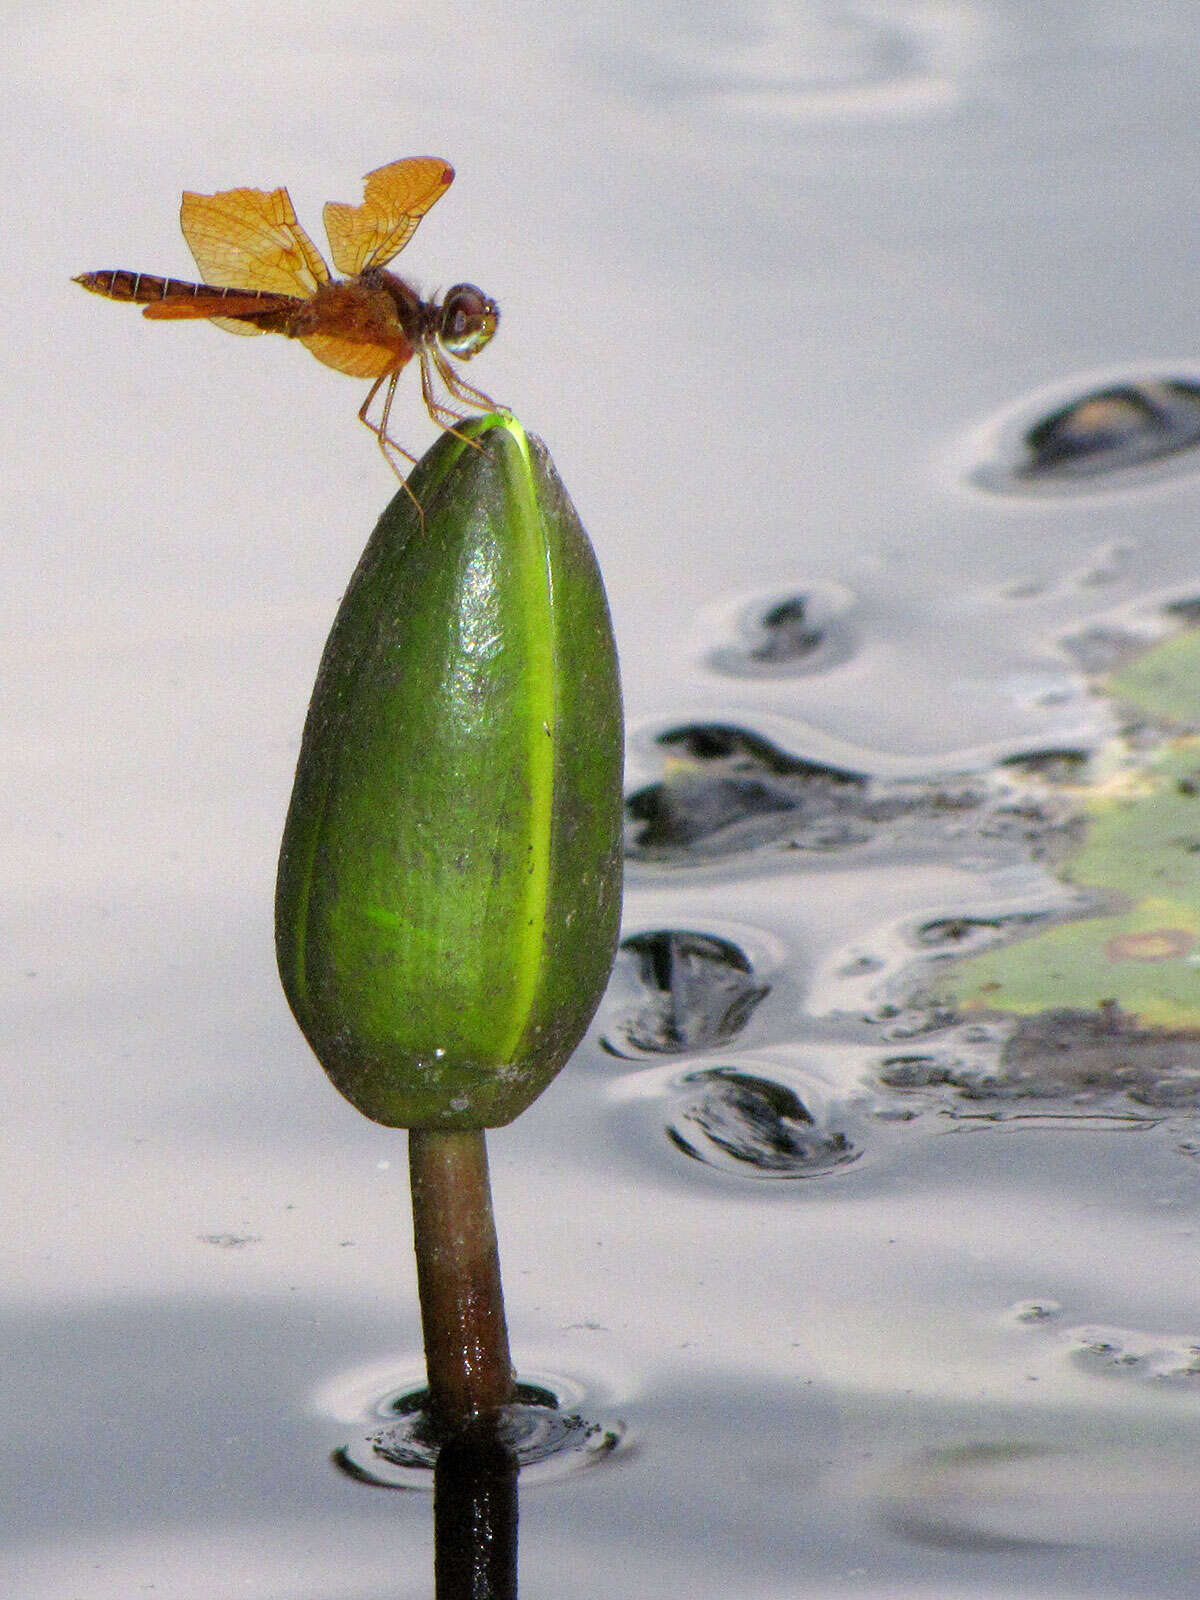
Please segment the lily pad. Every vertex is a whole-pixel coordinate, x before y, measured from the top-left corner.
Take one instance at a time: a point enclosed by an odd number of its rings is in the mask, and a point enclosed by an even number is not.
[[[1115,698],[1168,725],[1189,730],[1200,729],[1200,630],[1188,628],[1155,646],[1124,666],[1110,677],[1104,689]]]
[[[1092,895],[1102,912],[1050,927],[1026,939],[954,960],[938,975],[938,996],[958,1010],[985,1010],[1025,1017],[1051,1010],[1085,1011],[1116,1007],[1124,1018],[1144,1027],[1200,1034],[1200,737],[1188,735],[1165,742],[1139,765],[1126,764],[1080,791],[1080,805],[1089,825],[1079,849],[1062,864],[1061,876]],[[1173,727],[1200,727],[1200,634],[1190,629],[1158,645],[1114,675],[1104,687],[1122,703]]]

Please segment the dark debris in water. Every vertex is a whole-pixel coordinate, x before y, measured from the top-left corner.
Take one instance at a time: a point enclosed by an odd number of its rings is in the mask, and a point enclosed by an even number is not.
[[[957,954],[964,953],[989,944],[999,935],[1003,919],[953,916],[931,919],[916,927],[914,938],[918,946],[931,949],[950,950]]]
[[[735,943],[705,933],[663,928],[638,934],[624,940],[619,950],[612,991],[615,999],[601,1042],[615,1056],[686,1053],[726,1045],[741,1032],[755,1008],[769,992],[770,986],[757,980],[750,960]]]
[[[811,605],[804,595],[793,595],[775,605],[767,607],[758,621],[760,637],[747,653],[750,659],[765,667],[792,666],[798,661],[803,661],[820,648],[826,636],[811,620]]]
[[[942,1058],[936,1054],[918,1054],[891,1055],[881,1062],[878,1071],[879,1080],[885,1087],[903,1090],[922,1089],[949,1084],[961,1087],[961,1063],[952,1057]]]
[[[861,1153],[844,1131],[818,1122],[795,1091],[781,1082],[726,1066],[686,1075],[680,1085],[682,1092],[665,1131],[673,1144],[686,1155],[708,1165],[755,1178],[808,1178],[827,1174],[858,1159]]]
[[[1006,1041],[1001,1056],[1002,1068],[1011,1074],[1045,1081],[1057,1078],[1077,1090],[1122,1091],[1136,1103],[1160,1109],[1200,1108],[1200,1041],[1193,1035],[1141,1027],[1114,1005],[1091,1011],[1055,1010],[1020,1020]]]
[[[794,596],[769,608],[763,613],[760,623],[762,638],[749,652],[751,659],[758,663],[774,665],[791,664],[811,656],[824,641],[824,631],[811,622],[811,606],[804,596]]]
[[[813,848],[834,848],[847,840],[850,795],[861,796],[867,786],[866,776],[789,756],[768,740],[733,725],[688,725],[666,731],[655,741],[664,754],[663,779],[631,794],[626,801],[628,854],[653,859],[692,855],[724,855],[792,835],[810,838]]]
[[[927,919],[913,927],[908,937],[917,949],[952,958],[968,955],[1026,934],[1049,921],[1045,914],[1036,912],[1016,912],[990,916],[951,915]],[[910,1006],[915,1003],[944,1013],[944,1006],[935,997],[921,993],[909,1000]]]
[[[634,859],[673,866],[719,862],[762,848],[826,853],[875,846],[890,863],[925,852],[969,864],[1054,864],[1076,852],[1090,827],[1083,799],[1094,752],[1078,745],[1035,747],[1000,759],[987,772],[899,779],[808,760],[737,724],[696,722],[662,731],[655,740],[662,776],[629,796],[628,851]],[[909,1108],[997,1120],[1028,1117],[1149,1125],[1200,1111],[1200,1036],[1144,1024],[1110,1000],[1093,1009],[1062,1008],[1028,1016],[998,1011],[964,1012],[931,982],[930,974],[1045,923],[1102,909],[1101,900],[1078,892],[1056,910],[951,910],[903,927],[891,955],[859,951],[835,975],[848,989],[824,994],[821,1013],[851,1031],[869,1029],[891,1049],[880,1052],[875,1084],[890,1093],[873,1116],[903,1115]],[[667,1053],[728,1047],[768,988],[743,951],[711,934],[671,929],[635,936],[621,950],[626,995],[604,1040],[614,1054]],[[861,1152],[845,1129],[827,1126],[790,1084],[725,1065],[678,1081],[666,1132],[678,1149],[699,1161],[751,1176],[809,1176],[854,1161]],[[1123,628],[1096,629],[1074,640],[1071,651],[1088,670],[1105,673],[1137,656],[1152,640]],[[1172,925],[1110,940],[1109,960],[1150,962],[1191,949]],[[1174,787],[1188,798],[1200,793],[1200,763],[1179,763]],[[1200,601],[1184,598],[1173,612],[1184,628],[1200,622]],[[1200,850],[1200,835],[1174,842]]]
[[[886,1056],[878,1067],[878,1080],[887,1088],[905,1091],[951,1088],[956,1098],[970,1102],[1065,1101],[1076,1107],[1097,1106],[1119,1096],[1133,1105],[1163,1112],[1200,1110],[1200,1041],[1193,1035],[1143,1027],[1112,1005],[1094,1010],[1057,1009],[1015,1020],[997,1052],[920,1051]]]

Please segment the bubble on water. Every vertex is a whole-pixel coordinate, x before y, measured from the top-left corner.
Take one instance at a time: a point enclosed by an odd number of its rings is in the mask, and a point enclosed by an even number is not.
[[[1200,1396],[1200,1338],[1193,1336],[1160,1336],[1136,1330],[1105,1326],[1085,1326],[1065,1331],[1069,1360],[1082,1371],[1098,1376],[1130,1379],[1189,1390]]]
[[[1050,1298],[1038,1298],[1019,1301],[1009,1308],[1009,1316],[1016,1322],[1023,1325],[1036,1325],[1049,1323],[1057,1320],[1061,1317],[1063,1308],[1058,1301]]]
[[[1176,372],[1142,373],[1063,386],[1025,401],[975,435],[976,465],[966,474],[973,485],[998,493],[1065,494],[1155,481],[1167,474],[1200,469],[1200,457],[1193,454],[1200,443],[1200,379]],[[1086,586],[1108,581],[1115,569],[1112,560],[1100,559],[1078,580]]]
[[[830,1114],[815,1115],[796,1091],[783,1082],[728,1066],[689,1073],[680,1079],[666,1133],[671,1142],[687,1156],[721,1170],[755,1178],[812,1178],[826,1175],[857,1160],[863,1152]]]
[[[1041,479],[1084,479],[1152,461],[1200,443],[1200,386],[1185,380],[1147,381],[1116,386],[1086,394],[1034,424],[1026,433],[1027,459],[1015,467],[1015,475],[1034,482]]]
[[[854,603],[853,593],[839,584],[809,584],[802,592],[741,604],[733,614],[714,617],[715,626],[732,633],[735,641],[712,650],[707,662],[714,670],[730,675],[760,678],[810,674],[828,669],[851,658],[855,647],[848,619]]]
[[[757,979],[751,958],[733,941],[690,930],[662,929],[633,935],[621,942],[610,990],[601,1042],[611,1054],[626,1057],[649,1054],[687,1053],[726,1044],[742,1031],[754,1010],[770,991],[770,985]]]
[[[514,1401],[503,1409],[498,1427],[499,1438],[516,1453],[521,1485],[552,1481],[613,1456],[627,1440],[623,1422],[592,1416],[594,1400],[583,1387],[565,1378],[540,1377],[516,1382]],[[433,1491],[433,1469],[446,1434],[430,1408],[428,1390],[423,1386],[407,1386],[377,1397],[370,1409],[373,1416],[387,1419],[385,1424],[333,1452],[334,1464],[350,1478],[378,1487]]]

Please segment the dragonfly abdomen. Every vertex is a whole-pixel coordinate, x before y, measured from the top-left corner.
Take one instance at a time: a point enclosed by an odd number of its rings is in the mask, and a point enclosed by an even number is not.
[[[87,290],[118,301],[147,304],[170,298],[194,297],[215,298],[233,297],[240,301],[259,300],[273,307],[281,297],[268,291],[214,286],[120,269],[114,269],[82,274],[73,280]]]

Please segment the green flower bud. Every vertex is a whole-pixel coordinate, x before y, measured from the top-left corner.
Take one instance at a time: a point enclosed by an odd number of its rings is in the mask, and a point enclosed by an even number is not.
[[[280,858],[276,907],[277,951],[283,986],[297,1020],[336,1088],[366,1116],[390,1126],[477,1129],[510,1122],[544,1089],[581,1039],[602,994],[614,955],[620,912],[622,724],[618,669],[604,590],[589,542],[544,447],[509,416],[490,415],[441,438],[409,477],[413,497],[401,491],[382,516],[348,588],[326,647],[310,706]]]

